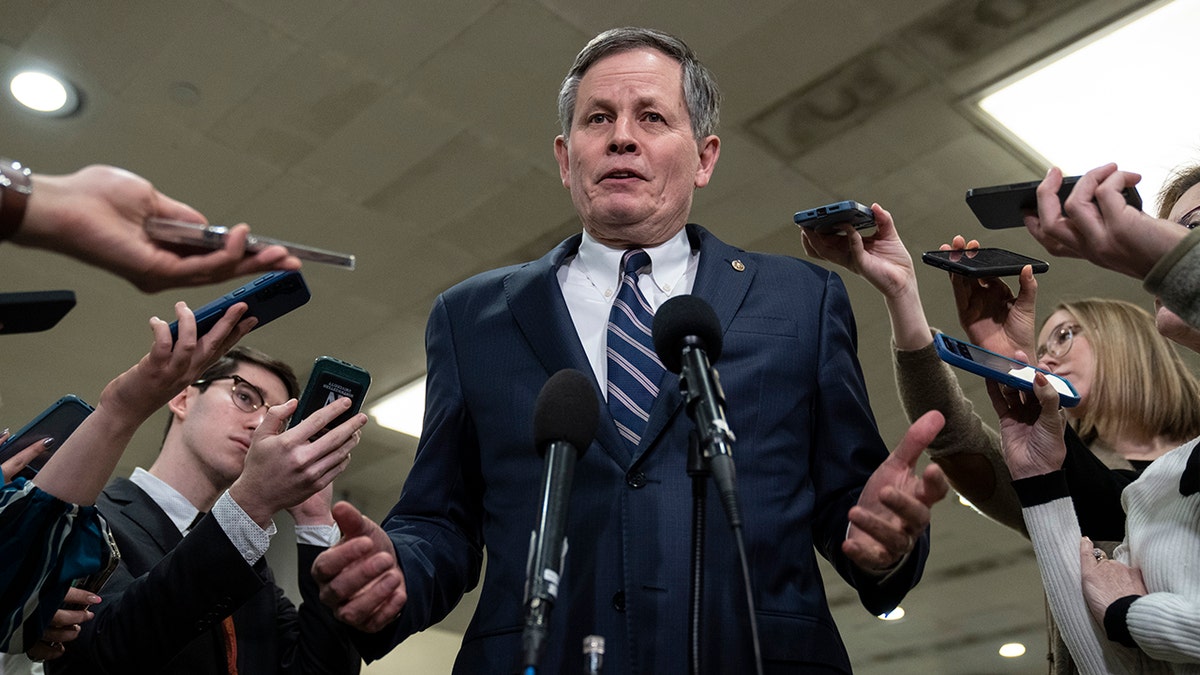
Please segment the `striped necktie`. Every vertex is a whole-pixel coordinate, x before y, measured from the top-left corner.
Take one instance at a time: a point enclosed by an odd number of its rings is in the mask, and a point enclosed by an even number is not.
[[[628,443],[631,450],[637,447],[644,432],[652,405],[658,393],[658,384],[665,370],[655,352],[651,335],[653,312],[648,302],[638,288],[638,272],[650,265],[650,257],[644,250],[636,249],[626,251],[622,259],[623,273],[620,288],[610,314],[607,337],[608,383],[608,405],[620,434]]]

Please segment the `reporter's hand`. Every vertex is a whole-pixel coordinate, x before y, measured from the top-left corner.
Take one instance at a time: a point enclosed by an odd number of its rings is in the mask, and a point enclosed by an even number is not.
[[[393,543],[380,526],[367,518],[348,502],[339,502],[333,506],[333,514],[342,533],[342,539],[334,546],[318,555],[313,565],[312,576],[318,584],[321,601],[332,610],[337,619],[359,630],[371,633],[378,632],[395,620],[407,601],[405,578],[398,564]]]
[[[32,461],[42,454],[49,451],[57,441],[53,438],[41,438],[35,440],[0,464],[0,482],[7,484]],[[11,434],[6,429],[0,436],[0,444],[6,442]]]
[[[1118,599],[1131,595],[1141,596],[1149,594],[1139,570],[1107,558],[1103,553],[1097,559],[1093,542],[1088,537],[1082,537],[1080,543],[1080,557],[1083,594],[1091,612],[1098,624],[1103,625],[1105,614],[1109,606]]]
[[[986,387],[1000,421],[1001,444],[1005,461],[1014,480],[1053,472],[1061,468],[1066,454],[1063,417],[1059,405],[1059,396],[1044,374],[1036,373],[1034,381],[1034,390],[1032,394],[987,380]],[[1025,352],[1018,352],[1017,359],[1026,360]]]
[[[250,256],[245,256],[245,242],[250,228],[243,224],[233,228],[223,249],[209,252],[157,242],[145,234],[144,223],[148,217],[155,216],[200,223],[207,222],[203,215],[194,209],[159,192],[146,180],[130,172],[110,166],[93,165],[69,175],[55,176],[36,174],[32,176],[33,189],[22,224],[12,238],[13,243],[60,252],[123,277],[145,292],[154,292],[173,287],[209,284],[237,276],[277,269],[299,269],[301,262],[281,246],[272,246]]]
[[[39,640],[24,653],[34,662],[58,659],[65,653],[64,643],[75,640],[80,635],[80,624],[92,620],[95,616],[89,609],[74,610],[64,609],[57,610]],[[94,605],[102,600],[92,593],[78,588],[69,588],[64,599],[64,605]]]
[[[1116,163],[1110,163],[1085,173],[1075,185],[1064,204],[1057,195],[1063,179],[1061,170],[1053,166],[1036,190],[1038,205],[1037,215],[1027,214],[1024,218],[1025,227],[1050,253],[1057,256],[1082,258],[1102,267],[1140,279],[1144,278],[1157,261],[1186,236],[1188,231],[1169,221],[1158,219],[1127,204],[1122,191],[1135,185],[1142,179],[1139,174],[1118,170]]]
[[[1035,326],[1037,282],[1030,265],[1022,269],[1018,279],[1018,293],[1014,295],[1005,281],[998,277],[974,278],[954,273],[948,273],[954,295],[960,323],[970,342],[1001,355],[1012,357],[1020,350],[1028,354],[1034,353],[1036,337]],[[942,244],[940,250],[968,251],[979,248],[978,240],[967,241],[960,235],[956,235],[950,244]]]
[[[261,526],[265,526],[278,511],[299,505],[328,486],[348,465],[351,451],[360,440],[360,429],[367,423],[367,415],[359,413],[315,440],[308,440],[350,407],[352,400],[342,396],[323,407],[291,429],[283,429],[298,404],[295,398],[269,409],[264,420],[254,432],[241,475],[229,489],[230,495],[245,512]]]

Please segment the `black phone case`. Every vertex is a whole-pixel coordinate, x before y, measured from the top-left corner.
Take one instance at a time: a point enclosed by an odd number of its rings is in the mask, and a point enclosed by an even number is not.
[[[328,356],[323,356],[316,359],[307,383],[289,423],[289,428],[294,427],[310,415],[339,397],[348,396],[352,398],[353,405],[324,428],[318,435],[345,422],[360,411],[371,381],[369,373],[359,366]]]
[[[312,297],[303,277],[298,271],[275,271],[267,274],[195,310],[198,336],[203,336],[217,323],[229,307],[239,302],[247,302],[248,308],[243,318],[255,317],[259,320],[253,329],[257,329],[277,318],[307,303]],[[178,321],[170,323],[171,338],[178,339]]]
[[[964,276],[975,278],[993,277],[1018,275],[1025,265],[1031,265],[1035,274],[1048,271],[1049,266],[1047,262],[999,248],[982,248],[971,251],[929,251],[922,254],[922,261],[926,264]]]
[[[1023,216],[1026,211],[1037,211],[1036,190],[1041,180],[1018,183],[968,189],[965,196],[966,202],[982,225],[988,229],[1006,229],[1024,226]],[[1063,178],[1063,183],[1059,190],[1060,201],[1065,202],[1080,176],[1071,176]],[[1141,209],[1143,203],[1140,195],[1134,186],[1123,190],[1128,205]]]
[[[55,326],[76,304],[76,297],[73,291],[67,290],[0,293],[0,334],[24,333],[45,331]]]

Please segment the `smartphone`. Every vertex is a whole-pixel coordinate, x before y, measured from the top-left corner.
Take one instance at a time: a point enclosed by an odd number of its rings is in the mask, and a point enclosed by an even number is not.
[[[1023,217],[1025,211],[1037,212],[1036,189],[1041,180],[1018,183],[969,189],[966,193],[966,201],[982,225],[989,229],[1002,229],[1024,226]],[[1123,191],[1126,203],[1140,210],[1143,204],[1142,199],[1135,187],[1128,187]],[[1064,177],[1059,192],[1060,201],[1065,202],[1074,186],[1081,176]]]
[[[158,241],[216,250],[224,247],[226,239],[231,228],[224,226],[202,224],[156,217],[149,217],[144,224],[144,229],[150,237]],[[247,235],[246,253],[256,253],[271,245],[279,245],[285,247],[292,255],[305,260],[329,264],[352,270],[356,268],[356,257],[352,254],[341,253],[252,234]]]
[[[1069,381],[1046,370],[995,353],[973,344],[947,336],[943,333],[937,333],[934,338],[936,350],[940,358],[951,365],[996,381],[1003,384],[1027,391],[1033,392],[1033,379],[1036,372],[1042,372],[1059,395],[1061,407],[1077,407],[1081,399]]]
[[[315,434],[312,438],[318,438],[326,432],[348,420],[360,411],[371,380],[369,373],[361,367],[329,356],[321,356],[315,360],[309,379],[298,403],[297,409],[290,419],[289,428],[294,427],[313,413],[339,398],[348,397],[352,399],[352,406]]]
[[[18,476],[32,480],[55,452],[93,410],[91,406],[75,395],[66,395],[54,403],[0,445],[0,462],[4,462],[33,443],[46,438],[56,439],[54,446],[36,457],[21,471],[14,476],[4,477],[9,481]]]
[[[121,555],[113,534],[109,527],[102,528],[105,537],[108,554],[108,560],[104,568],[88,576],[74,581],[71,586],[93,593],[98,593],[116,570],[121,560]],[[89,605],[82,603],[64,603],[62,608],[70,610],[86,610]]]
[[[0,293],[0,334],[37,332],[47,330],[56,325],[76,304],[76,297],[73,291],[67,290]]]
[[[838,226],[845,223],[849,223],[857,230],[866,230],[875,226],[874,214],[870,207],[852,200],[846,200],[804,211],[794,213],[794,221],[798,226],[824,234],[832,233],[845,234]]]
[[[197,336],[203,336],[217,323],[229,307],[239,302],[247,302],[248,308],[243,318],[256,317],[258,321],[254,328],[259,328],[273,320],[307,303],[311,295],[303,277],[298,271],[276,271],[267,274],[213,301],[194,311],[197,325]],[[178,321],[170,323],[170,330],[173,340],[178,338]]]
[[[969,250],[928,251],[922,254],[922,261],[926,264],[968,277],[994,277],[1018,275],[1025,265],[1031,265],[1035,274],[1046,272],[1049,266],[1047,262],[1000,248],[980,248]]]

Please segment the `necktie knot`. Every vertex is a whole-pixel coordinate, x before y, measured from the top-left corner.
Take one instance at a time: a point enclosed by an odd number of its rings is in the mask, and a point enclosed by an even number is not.
[[[624,274],[630,276],[636,281],[641,270],[650,265],[651,261],[650,257],[644,250],[638,249],[631,249],[624,253],[622,259],[622,267]]]

